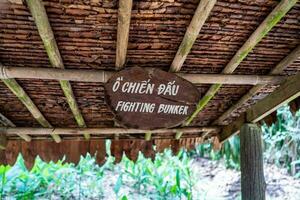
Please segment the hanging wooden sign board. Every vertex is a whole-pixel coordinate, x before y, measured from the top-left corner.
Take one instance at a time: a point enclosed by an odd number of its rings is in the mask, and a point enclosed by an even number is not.
[[[172,73],[165,72],[161,70],[157,69],[146,70],[139,67],[133,67],[120,71],[112,76],[105,85],[105,98],[108,105],[114,114],[117,122],[127,128],[146,129],[169,128],[180,125],[189,116],[195,111],[197,103],[200,97],[200,93],[194,85]]]

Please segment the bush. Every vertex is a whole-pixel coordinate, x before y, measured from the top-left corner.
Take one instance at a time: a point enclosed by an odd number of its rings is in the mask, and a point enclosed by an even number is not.
[[[293,175],[300,177],[300,173],[296,171],[299,171],[300,159],[300,110],[294,116],[290,111],[289,106],[285,106],[277,110],[277,122],[268,127],[265,123],[262,127],[264,143],[265,145],[265,153],[264,155],[267,162],[276,164],[277,166],[286,168]]]
[[[38,156],[33,167],[29,172],[25,166],[24,160],[20,154],[14,166],[0,166],[0,178],[2,181],[0,187],[0,199],[68,199],[105,199],[105,193],[105,180],[112,180],[108,183],[114,182],[111,190],[115,193],[114,198],[123,200],[132,199],[142,196],[148,199],[175,199],[192,199],[193,194],[194,180],[191,168],[191,160],[183,149],[177,156],[173,156],[171,150],[167,149],[164,153],[157,154],[155,160],[147,159],[140,153],[138,159],[135,163],[124,156],[120,164],[114,165],[114,159],[110,154],[104,166],[100,166],[95,163],[95,158],[89,155],[85,157],[81,157],[80,162],[76,165],[64,162],[64,159],[57,162],[44,163]]]

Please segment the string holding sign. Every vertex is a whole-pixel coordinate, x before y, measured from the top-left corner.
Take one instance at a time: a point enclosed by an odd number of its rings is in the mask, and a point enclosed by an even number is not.
[[[200,97],[199,91],[197,89],[193,84],[173,74],[157,69],[148,70],[138,67],[134,67],[126,69],[115,74],[111,77],[105,85],[105,98],[108,105],[114,114],[117,122],[125,127],[130,128],[146,129],[167,128],[178,126],[196,109],[196,105]]]

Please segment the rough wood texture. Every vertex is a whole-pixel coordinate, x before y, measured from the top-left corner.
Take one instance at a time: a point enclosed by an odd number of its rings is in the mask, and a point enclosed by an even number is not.
[[[265,200],[265,193],[266,185],[264,177],[263,164],[262,141],[260,128],[254,124],[244,124],[241,129],[240,137],[241,155],[241,190],[243,200]]]
[[[247,93],[225,112],[216,120],[215,120],[213,124],[215,124],[222,125],[224,120],[229,117],[231,113],[240,107],[248,101],[256,94],[260,91],[266,86],[263,85],[259,85],[251,88],[248,93]],[[284,70],[286,68],[291,64],[297,60],[300,56],[300,45],[297,46],[290,54],[283,59],[273,68],[269,74],[281,74]]]
[[[246,57],[252,50],[262,39],[280,20],[297,2],[297,0],[282,0],[275,8],[259,26],[251,35],[239,50],[238,50],[230,61],[222,71],[222,73],[228,74],[233,72]],[[197,115],[208,103],[215,95],[221,87],[221,84],[215,84],[210,87],[206,94],[204,96],[199,102],[196,110],[190,118],[186,121],[185,126],[189,125]]]
[[[172,72],[179,72],[185,60],[193,45],[197,38],[202,27],[209,15],[212,9],[216,2],[216,0],[201,0],[186,31],[186,32],[182,41],[180,45],[173,61],[171,65],[170,70]]]
[[[221,142],[222,142],[229,138],[231,135],[236,134],[243,123],[248,122],[256,123],[267,116],[273,112],[281,106],[290,102],[300,96],[300,72],[298,74],[290,77],[278,88],[272,93],[263,99],[258,102],[249,109],[247,110],[245,114],[240,116],[237,120],[230,124],[225,126],[219,136]]]
[[[131,12],[133,0],[121,0],[123,1],[119,1],[118,16],[118,20],[117,37],[116,56],[116,68],[117,70],[123,67],[124,67],[126,59],[127,50],[129,34],[130,21],[131,17]]]
[[[36,24],[39,34],[44,44],[44,47],[48,55],[51,65],[56,68],[64,68],[63,60],[62,60],[55,38],[52,29],[50,25],[46,11],[42,2],[42,0],[27,0],[27,4]],[[60,83],[62,89],[66,97],[68,103],[76,121],[79,127],[85,128],[86,126],[85,122],[76,102],[70,82],[62,79]],[[89,139],[89,134],[85,133],[84,135],[86,139]]]

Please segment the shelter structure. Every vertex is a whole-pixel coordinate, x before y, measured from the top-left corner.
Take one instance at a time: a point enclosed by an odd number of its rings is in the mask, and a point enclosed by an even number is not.
[[[135,160],[139,151],[153,158],[156,152],[170,146],[176,154],[180,147],[193,148],[196,144],[206,141],[213,142],[217,149],[227,139],[241,130],[246,133],[256,132],[258,128],[252,124],[271,120],[274,112],[281,105],[292,102],[292,108],[298,109],[300,90],[300,3],[296,0],[182,0],[144,1],[122,0],[118,1],[94,0],[90,1],[78,0],[1,0],[0,5],[0,106],[1,159],[2,163],[13,164],[19,152],[23,153],[28,167],[32,166],[35,156],[39,155],[46,161],[60,159],[65,153],[68,161],[77,162],[81,154],[97,152],[97,161],[101,163],[105,162],[105,139],[112,139],[112,154],[120,161],[124,151],[131,159]],[[171,129],[148,130],[132,129],[120,126],[114,122],[114,116],[108,108],[104,99],[104,84],[116,71],[135,66],[146,68],[158,68],[181,76],[196,85],[200,93],[196,111],[179,126]],[[255,146],[248,142],[255,133],[248,137],[245,133],[243,147],[251,152]],[[251,162],[244,157],[245,164]]]

